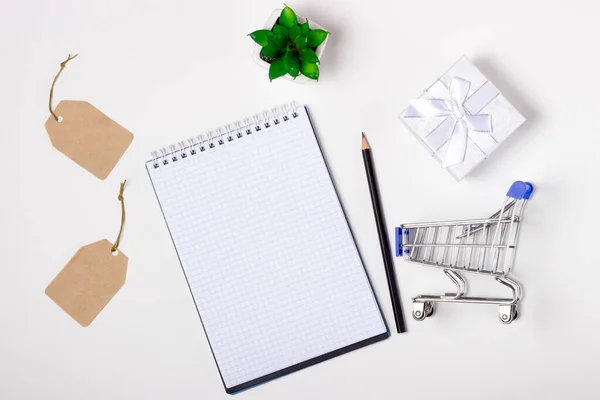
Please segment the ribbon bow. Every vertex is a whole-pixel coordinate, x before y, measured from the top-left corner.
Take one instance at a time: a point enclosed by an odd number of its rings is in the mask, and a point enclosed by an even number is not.
[[[471,85],[470,81],[461,78],[453,77],[450,82],[448,90],[449,100],[439,99],[417,99],[412,101],[404,114],[404,118],[443,117],[448,117],[449,122],[442,123],[436,129],[439,136],[445,139],[443,143],[448,142],[447,148],[441,164],[446,168],[464,162],[469,136],[474,142],[473,133],[477,132],[491,134],[491,115],[471,113],[465,103]],[[439,152],[439,148],[433,150]]]

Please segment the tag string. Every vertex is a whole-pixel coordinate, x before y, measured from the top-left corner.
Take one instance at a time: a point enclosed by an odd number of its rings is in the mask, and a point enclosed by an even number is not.
[[[118,248],[123,230],[126,217],[125,205],[123,195],[124,190],[127,180],[124,180],[120,185],[120,193],[119,191],[118,199],[121,203],[121,222],[119,232],[117,238],[114,243],[114,244],[111,249],[111,252],[115,252]]]
[[[57,122],[59,120],[58,116],[55,113],[52,108],[53,93],[55,85],[57,81],[57,80],[69,61],[70,61],[77,57],[76,53],[73,57],[69,54],[67,59],[60,63],[60,69],[54,79],[51,86],[49,94],[49,100],[48,107],[51,114]]]

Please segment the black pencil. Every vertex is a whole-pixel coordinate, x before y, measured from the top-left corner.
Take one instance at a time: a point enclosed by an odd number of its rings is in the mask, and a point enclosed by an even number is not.
[[[391,251],[388,238],[386,232],[387,232],[379,194],[371,152],[370,146],[364,133],[362,135],[362,150],[365,169],[370,191],[373,210],[378,232],[380,245],[392,304],[395,322],[398,334],[406,331],[405,323],[402,310],[400,295],[397,284]]]

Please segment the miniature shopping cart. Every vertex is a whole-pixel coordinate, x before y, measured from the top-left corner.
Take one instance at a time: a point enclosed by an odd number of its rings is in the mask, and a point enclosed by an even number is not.
[[[441,268],[456,286],[456,293],[448,293],[441,295],[421,295],[413,298],[413,317],[420,322],[433,314],[434,304],[439,302],[458,303],[473,303],[498,305],[500,321],[507,325],[517,318],[517,306],[522,294],[521,285],[509,277],[514,260],[521,219],[525,206],[533,191],[533,185],[527,182],[518,181],[513,183],[500,210],[488,218],[468,220],[404,224],[396,229],[396,255],[401,256],[407,261]],[[466,296],[467,284],[460,272],[471,272],[493,276],[495,280],[512,290],[512,298],[480,297]]]

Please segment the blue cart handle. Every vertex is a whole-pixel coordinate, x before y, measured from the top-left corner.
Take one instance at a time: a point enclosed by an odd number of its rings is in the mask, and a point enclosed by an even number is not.
[[[507,193],[507,197],[510,197],[516,200],[528,200],[533,192],[534,188],[532,184],[528,182],[516,181],[511,186]]]

